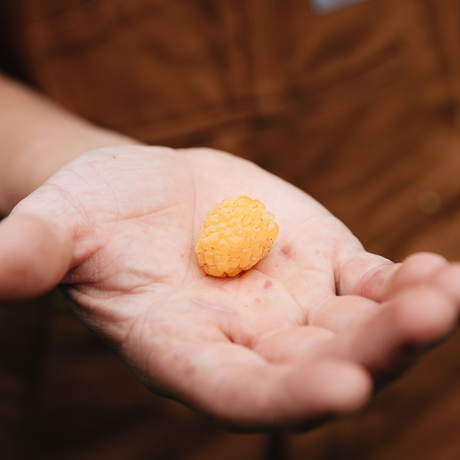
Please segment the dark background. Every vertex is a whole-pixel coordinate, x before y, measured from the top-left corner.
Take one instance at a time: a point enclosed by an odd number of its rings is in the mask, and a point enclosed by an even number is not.
[[[174,0],[22,0],[0,4],[2,40],[1,66],[12,75],[42,91],[72,111],[96,123],[130,135],[145,142],[176,147],[211,146],[248,158],[310,193],[348,225],[368,249],[398,262],[414,251],[436,251],[450,260],[460,260],[460,145],[459,126],[460,64],[460,3],[456,0],[369,0],[320,17],[311,10],[306,0],[186,1]],[[122,362],[75,319],[57,292],[32,302],[0,307],[0,457],[7,459],[88,460],[159,459],[259,459],[267,455],[268,438],[265,434],[243,435],[228,433],[179,404],[151,395],[129,372]],[[460,455],[460,334],[456,334],[360,411],[307,433],[288,436],[286,449],[291,459],[327,460],[458,459]]]

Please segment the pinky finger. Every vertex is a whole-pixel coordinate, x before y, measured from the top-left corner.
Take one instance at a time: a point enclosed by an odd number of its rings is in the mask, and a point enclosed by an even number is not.
[[[372,379],[365,369],[350,361],[335,359],[312,361],[301,363],[268,363],[251,350],[231,343],[217,343],[188,346],[182,353],[174,355],[181,356],[180,360],[175,361],[174,366],[167,366],[170,378],[168,386],[172,391],[175,398],[212,417],[228,427],[255,430],[278,427],[296,429],[315,424],[333,415],[351,412],[362,406],[369,398],[372,391]],[[184,373],[179,369],[173,369],[178,365],[194,372],[187,373],[190,377],[185,381],[176,377]]]

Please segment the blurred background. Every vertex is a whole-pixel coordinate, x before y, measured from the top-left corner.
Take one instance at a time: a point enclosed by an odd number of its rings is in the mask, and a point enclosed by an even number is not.
[[[149,144],[176,147],[206,146],[221,149],[249,159],[308,192],[348,225],[368,250],[398,262],[414,251],[434,251],[451,260],[460,260],[459,230],[460,226],[460,1],[456,0],[129,0],[8,0],[0,5],[0,65],[7,73],[40,90],[70,110],[98,124],[127,134]],[[460,336],[458,332],[378,396],[365,409],[307,433],[269,439],[265,434],[244,435],[225,432],[212,422],[174,402],[150,394],[115,355],[76,320],[56,291],[34,302],[0,307],[0,455],[6,459],[138,460],[279,459],[335,460],[460,459]]]

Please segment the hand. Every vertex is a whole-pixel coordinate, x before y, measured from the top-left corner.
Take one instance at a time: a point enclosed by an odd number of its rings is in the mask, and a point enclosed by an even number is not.
[[[359,408],[369,399],[375,383],[395,376],[414,360],[412,355],[439,341],[455,327],[460,303],[460,268],[433,254],[416,254],[400,265],[367,253],[344,225],[304,192],[246,161],[227,154],[203,149],[176,151],[164,148],[130,146],[98,149],[79,156],[18,205],[0,225],[0,294],[5,300],[41,294],[60,282],[80,320],[116,350],[139,378],[150,390],[180,401],[227,424],[249,428],[296,427]],[[263,201],[280,226],[280,234],[270,253],[251,270],[231,279],[210,278],[199,268],[194,250],[195,240],[206,213],[219,201],[239,193]]]

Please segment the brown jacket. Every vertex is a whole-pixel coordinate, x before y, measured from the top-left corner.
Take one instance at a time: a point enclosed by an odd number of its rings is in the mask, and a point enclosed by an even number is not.
[[[434,250],[451,259],[460,259],[458,232],[460,221],[460,142],[457,123],[460,98],[460,2],[453,0],[365,0],[323,15],[313,11],[309,0],[3,0],[0,6],[2,45],[0,67],[38,88],[71,110],[97,123],[149,143],[180,147],[207,145],[246,157],[309,192],[346,223],[363,242],[367,249],[397,260],[416,250]],[[0,327],[6,331],[3,347],[6,363],[6,382],[13,380],[10,391],[22,400],[3,416],[16,430],[9,434],[16,449],[33,452],[36,458],[64,458],[74,444],[80,446],[83,458],[138,458],[131,454],[116,456],[118,441],[129,452],[150,452],[146,458],[164,458],[145,438],[158,436],[176,406],[153,399],[64,311],[27,306],[0,315]],[[90,414],[68,402],[72,399],[68,385],[82,394],[83,404],[102,398],[101,409],[94,420],[95,443],[90,444],[83,424]],[[102,365],[94,353],[83,356],[81,341],[98,350],[113,377],[95,375],[91,364]],[[189,412],[177,422],[187,434],[192,422],[213,432],[217,430]],[[108,380],[120,379],[131,391],[113,390],[112,398],[103,393]],[[63,392],[61,400],[71,405],[71,418],[52,391],[53,384]],[[10,330],[22,331],[23,355],[13,350],[18,339]],[[114,440],[113,412],[126,441]],[[126,416],[142,428],[130,435]],[[43,370],[32,357],[35,352],[50,368]],[[79,361],[69,366],[64,350],[74,354]],[[188,458],[188,453],[176,452],[174,458]],[[31,450],[21,440],[25,436],[32,445]],[[246,458],[242,452],[228,458]],[[163,450],[174,448],[165,440]],[[72,420],[80,436],[72,433]],[[149,409],[155,403],[158,417]],[[359,416],[349,423],[361,424]]]

